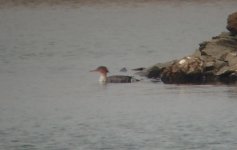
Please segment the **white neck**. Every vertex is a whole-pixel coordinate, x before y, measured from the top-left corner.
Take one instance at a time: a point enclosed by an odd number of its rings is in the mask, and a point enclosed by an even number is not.
[[[99,80],[100,83],[106,83],[107,80],[106,75],[102,74],[101,73]]]

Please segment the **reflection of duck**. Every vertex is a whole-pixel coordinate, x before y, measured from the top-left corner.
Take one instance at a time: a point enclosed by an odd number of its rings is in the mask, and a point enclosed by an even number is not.
[[[93,72],[99,72],[100,74],[99,82],[102,83],[130,83],[135,82],[140,80],[134,78],[134,77],[131,76],[117,75],[107,77],[107,73],[109,72],[107,68],[108,67],[103,66],[99,66],[97,69],[90,71]]]

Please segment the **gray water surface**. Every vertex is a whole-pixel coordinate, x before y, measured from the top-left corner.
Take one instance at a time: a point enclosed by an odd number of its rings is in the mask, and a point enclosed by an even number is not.
[[[0,128],[0,150],[7,150],[185,150],[237,150],[237,87],[222,85],[166,85],[160,82],[153,83],[146,79],[134,84],[117,84],[99,85],[98,80],[98,74],[88,72],[100,65],[105,65],[109,67],[111,74],[133,74],[132,70],[126,73],[118,72],[123,67],[132,68],[149,66],[159,62],[167,61],[192,54],[200,42],[207,40],[225,30],[227,15],[237,10],[237,1],[212,1],[203,3],[188,1],[175,2],[147,3],[135,5],[85,5],[79,7],[53,6],[26,7],[22,6],[12,7],[4,7],[0,9]]]

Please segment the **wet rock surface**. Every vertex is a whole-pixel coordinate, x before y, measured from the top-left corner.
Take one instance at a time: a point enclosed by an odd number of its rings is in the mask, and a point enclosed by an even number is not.
[[[198,83],[196,84],[219,83],[226,83],[228,84],[237,83],[237,37],[236,33],[237,30],[236,25],[237,13],[233,13],[228,18],[228,23],[227,28],[231,32],[224,32],[208,41],[205,41],[199,44],[199,47],[193,54],[180,59],[164,63],[159,63],[155,65],[141,71],[137,74],[150,78],[161,79],[164,83],[173,84]]]

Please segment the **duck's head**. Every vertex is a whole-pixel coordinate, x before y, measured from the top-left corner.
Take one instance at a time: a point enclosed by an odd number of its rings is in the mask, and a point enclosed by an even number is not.
[[[91,72],[99,72],[100,74],[104,74],[105,75],[109,72],[107,68],[108,67],[102,66],[100,66],[94,70],[91,70]]]
[[[99,66],[97,69],[93,70],[90,71],[93,72],[99,72],[100,74],[99,82],[103,84],[107,82],[107,73],[109,72],[107,68],[108,67],[103,66]]]

